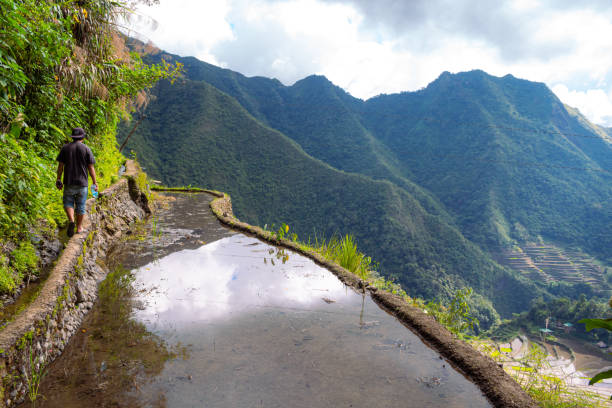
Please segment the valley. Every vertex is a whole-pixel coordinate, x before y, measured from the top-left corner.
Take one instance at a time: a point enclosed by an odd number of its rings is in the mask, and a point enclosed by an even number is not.
[[[153,100],[143,113],[147,116],[126,145],[136,153],[149,173],[167,185],[194,185],[222,189],[232,196],[237,215],[254,225],[288,224],[303,241],[349,233],[354,235],[361,249],[379,263],[382,275],[401,284],[410,295],[447,302],[455,291],[466,285],[475,289],[471,304],[484,329],[527,308],[534,299],[585,294],[605,301],[609,288],[604,272],[612,259],[610,238],[612,191],[607,170],[612,168],[612,147],[603,130],[589,123],[576,111],[565,107],[544,85],[506,76],[498,78],[479,71],[451,74],[446,72],[421,91],[378,96],[365,101],[353,97],[321,76],[309,76],[288,87],[276,80],[260,77],[251,78],[189,57],[179,57],[132,40],[130,46],[151,62],[170,61],[184,63],[184,77],[173,85],[162,82],[153,89]],[[132,124],[121,124],[117,140],[121,143]],[[538,247],[530,242],[556,242]],[[523,248],[523,253],[514,253],[510,248]],[[574,247],[582,247],[584,252],[571,252]]]

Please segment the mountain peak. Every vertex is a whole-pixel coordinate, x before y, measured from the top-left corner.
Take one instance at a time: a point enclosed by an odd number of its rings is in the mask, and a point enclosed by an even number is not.
[[[298,86],[306,84],[310,85],[327,86],[336,86],[323,75],[321,75],[313,74],[306,77],[297,81],[292,85],[294,86]]]

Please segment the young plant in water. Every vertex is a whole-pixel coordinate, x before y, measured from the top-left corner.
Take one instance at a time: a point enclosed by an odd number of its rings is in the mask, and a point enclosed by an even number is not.
[[[158,239],[160,238],[162,233],[160,227],[158,223],[158,219],[154,214],[151,218],[151,235],[154,239]]]
[[[288,233],[290,228],[288,224],[282,223],[278,230],[275,230],[275,224],[271,224],[270,229],[268,229],[268,224],[264,225],[263,229],[270,232],[275,240],[279,241],[288,238],[295,242],[298,239],[297,234],[293,234],[289,235]]]
[[[31,346],[29,349],[29,359],[30,369],[29,374],[26,379],[28,392],[28,397],[31,402],[35,407],[38,397],[40,396],[39,391],[40,383],[46,374],[46,370],[43,365],[35,356],[33,352]]]

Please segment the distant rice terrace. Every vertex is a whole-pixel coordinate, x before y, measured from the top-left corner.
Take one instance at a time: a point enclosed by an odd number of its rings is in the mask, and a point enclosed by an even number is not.
[[[607,268],[597,264],[596,260],[577,249],[562,249],[551,244],[544,244],[530,243],[519,249],[502,251],[499,262],[521,273],[532,280],[548,284],[553,282],[584,283],[590,284],[595,291],[610,291],[610,286],[606,279]]]

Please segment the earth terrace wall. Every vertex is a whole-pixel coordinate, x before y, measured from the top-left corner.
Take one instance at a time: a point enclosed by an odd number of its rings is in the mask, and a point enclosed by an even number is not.
[[[306,256],[332,272],[345,284],[359,291],[369,291],[373,299],[445,358],[457,369],[481,389],[493,406],[509,408],[533,408],[538,407],[537,403],[509,376],[499,364],[456,337],[432,317],[421,310],[410,305],[401,297],[382,290],[378,290],[337,264],[326,259],[318,253],[301,248],[297,243],[287,240],[278,240],[275,235],[258,227],[240,221],[233,215],[231,200],[228,194],[207,190],[205,191],[217,197],[209,204],[215,216],[224,224],[234,229],[248,233],[279,246],[285,247]],[[182,189],[182,191],[204,191],[196,189]]]
[[[138,187],[139,172],[134,162],[128,161],[124,177],[101,193],[97,200],[91,199],[87,201],[87,211],[89,215],[85,217],[83,233],[74,235],[69,241],[48,278],[44,283],[37,298],[21,313],[0,332],[0,374],[2,381],[0,391],[0,407],[11,407],[24,400],[28,395],[29,387],[34,386],[46,366],[61,354],[70,337],[79,327],[84,317],[92,307],[97,295],[97,284],[106,277],[105,256],[108,248],[133,221],[144,218],[150,212],[146,195]]]

